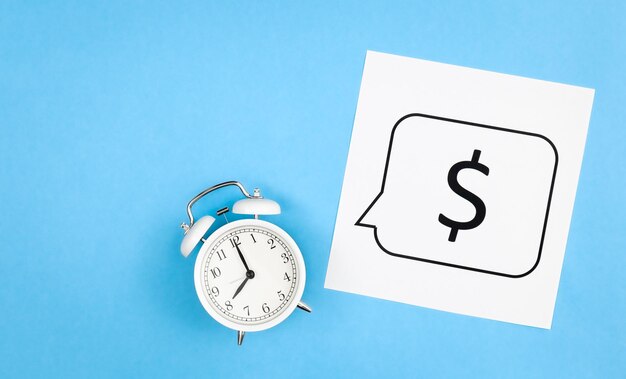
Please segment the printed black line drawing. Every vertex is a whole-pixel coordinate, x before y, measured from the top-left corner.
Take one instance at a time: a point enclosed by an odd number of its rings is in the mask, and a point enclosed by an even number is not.
[[[478,227],[484,219],[486,214],[486,208],[482,199],[466,189],[458,183],[458,175],[461,170],[466,169],[473,169],[478,171],[487,176],[489,175],[489,168],[483,164],[479,162],[481,150],[474,149],[472,157],[470,161],[462,161],[458,162],[451,167],[448,174],[448,182],[450,187],[454,192],[468,201],[473,205],[476,211],[475,216],[470,220],[466,222],[455,221],[440,213],[438,219],[440,223],[450,228],[450,232],[448,241],[455,243],[459,230],[468,230]]]
[[[383,175],[381,188],[378,194],[355,223],[355,226],[373,228],[374,238],[379,248],[384,252],[392,256],[417,261],[488,274],[511,278],[521,278],[526,276],[533,272],[537,267],[540,261],[548,222],[550,209],[559,159],[557,148],[551,140],[544,136],[539,134],[493,126],[471,122],[418,113],[410,113],[400,118],[392,128]],[[383,194],[385,190],[385,186],[394,139],[394,135],[399,125],[405,120],[412,117],[417,117],[431,119],[448,122],[458,125],[469,126],[511,133],[540,138],[548,143],[553,150],[555,159],[545,213],[537,256],[535,263],[528,271],[520,274],[510,274],[487,270],[479,268],[460,265],[396,253],[385,248],[378,238],[378,229],[376,225],[361,222]],[[480,150],[475,150],[473,159],[477,162],[480,155]],[[456,234],[451,230],[449,242],[456,238]],[[477,213],[480,211],[477,206]]]

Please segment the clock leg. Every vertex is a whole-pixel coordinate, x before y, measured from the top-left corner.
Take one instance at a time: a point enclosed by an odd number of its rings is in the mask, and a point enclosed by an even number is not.
[[[297,306],[299,308],[302,310],[307,311],[305,312],[311,313],[312,311],[312,310],[308,305],[303,302],[299,302]]]
[[[238,331],[238,338],[237,336],[238,345],[242,345],[245,334],[245,331]]]

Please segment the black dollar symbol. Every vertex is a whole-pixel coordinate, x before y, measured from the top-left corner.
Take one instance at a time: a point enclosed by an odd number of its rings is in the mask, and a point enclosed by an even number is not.
[[[481,151],[475,149],[471,161],[461,161],[455,164],[450,168],[447,179],[450,187],[455,193],[472,203],[476,210],[476,214],[472,220],[465,222],[460,222],[449,219],[444,214],[439,214],[438,220],[442,224],[451,228],[448,241],[454,242],[460,229],[466,230],[475,228],[483,222],[486,214],[486,208],[484,202],[477,196],[461,186],[458,182],[457,178],[460,171],[467,168],[477,170],[487,176],[490,168],[478,162],[480,157]]]

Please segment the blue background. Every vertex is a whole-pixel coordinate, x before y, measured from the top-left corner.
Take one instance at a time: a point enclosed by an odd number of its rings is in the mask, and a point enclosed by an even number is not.
[[[506,2],[375,2],[240,2],[230,6],[198,2],[41,2],[3,1],[0,6],[0,377],[115,377],[119,376],[198,377],[378,376],[623,377],[626,367],[625,195],[626,119],[626,7],[623,2],[549,2],[543,1]],[[323,285],[366,49],[596,88],[596,97],[552,329],[548,331],[462,316],[323,289]],[[270,219],[290,232],[303,251],[309,270],[304,300],[314,308],[314,313],[295,312],[285,323],[266,332],[248,335],[243,347],[236,347],[235,333],[220,326],[203,311],[193,287],[193,259],[184,260],[178,252],[187,201],[204,187],[232,178],[260,188],[283,206],[283,215]],[[239,197],[233,188],[199,204],[197,211],[209,213]]]

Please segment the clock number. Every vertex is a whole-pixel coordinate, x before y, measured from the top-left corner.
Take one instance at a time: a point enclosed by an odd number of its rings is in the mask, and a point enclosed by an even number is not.
[[[225,304],[227,311],[231,311],[233,308],[233,307],[230,301],[226,301]]]
[[[219,291],[218,287],[215,287],[215,286],[211,288],[211,291],[215,297],[219,296]]]
[[[262,307],[262,311],[265,313],[269,313],[270,312],[270,308],[268,307],[267,303],[263,303]]]
[[[239,236],[235,236],[232,238],[228,240],[231,242],[231,246],[234,248],[242,243],[239,242]]]
[[[270,249],[274,249],[276,247],[274,243],[274,240],[272,239],[268,239],[267,243],[270,244]]]
[[[250,316],[249,307],[250,306],[246,306],[242,308],[247,311],[247,315]]]
[[[221,271],[218,267],[214,267],[216,268],[211,269],[211,273],[212,273],[214,279],[220,276],[221,276]]]
[[[219,257],[220,261],[226,258],[226,256],[223,250],[224,249],[217,251],[217,256]]]
[[[284,280],[289,281],[291,281],[291,279],[287,273],[285,272],[284,276]]]
[[[253,243],[256,243],[257,242],[253,234],[250,234],[251,237],[253,241]]]
[[[289,258],[286,253],[282,253],[281,256],[283,259],[283,263],[287,263],[289,260]]]
[[[278,295],[279,301],[284,301],[286,297],[285,294],[281,293],[283,292],[279,290],[277,293]]]

